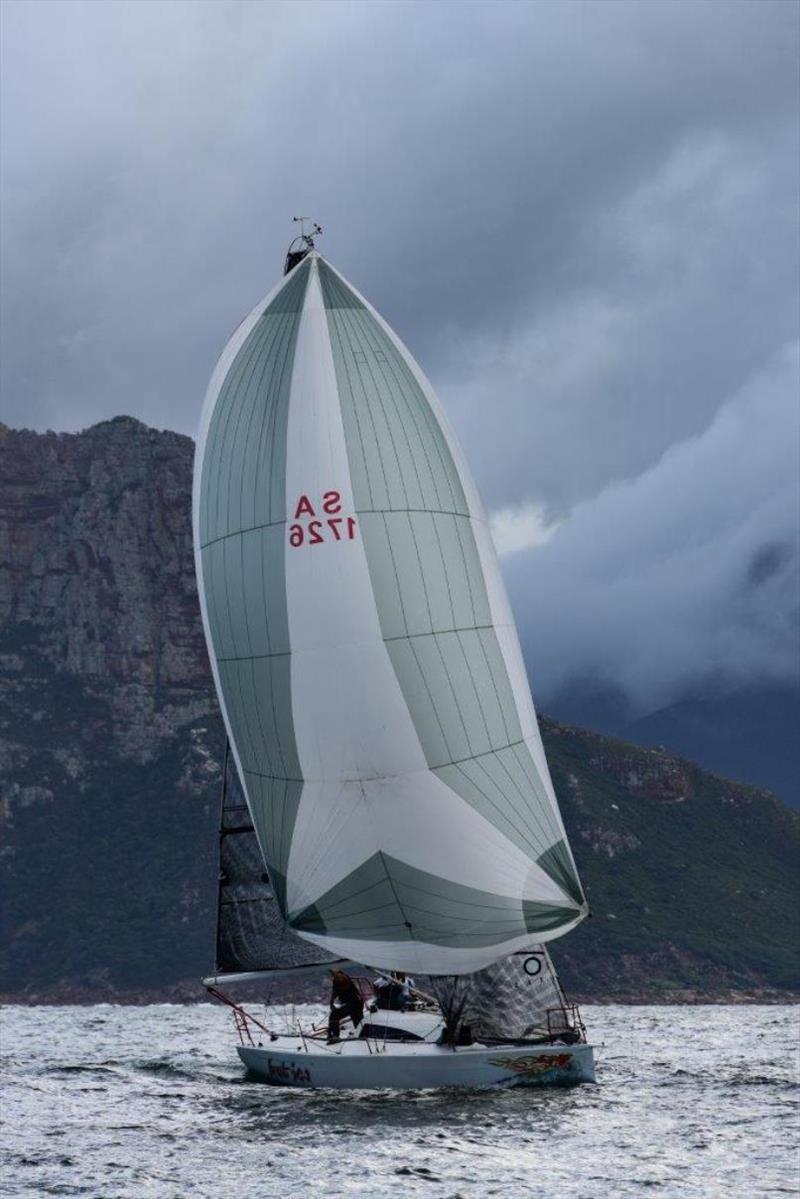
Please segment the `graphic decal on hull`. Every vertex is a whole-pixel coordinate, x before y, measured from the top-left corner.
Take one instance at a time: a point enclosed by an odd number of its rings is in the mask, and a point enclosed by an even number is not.
[[[539,1075],[554,1069],[568,1069],[573,1060],[571,1054],[539,1054],[516,1058],[500,1058],[490,1059],[490,1064],[497,1067],[510,1070],[515,1073],[526,1077]]]

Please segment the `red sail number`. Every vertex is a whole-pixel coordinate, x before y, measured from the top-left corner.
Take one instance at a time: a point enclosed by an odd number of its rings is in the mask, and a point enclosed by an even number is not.
[[[299,498],[294,510],[294,522],[289,527],[289,545],[295,549],[305,544],[315,545],[330,541],[355,540],[357,524],[353,516],[335,515],[341,512],[342,505],[340,492],[336,490],[328,490],[323,493],[317,506],[308,494],[302,494]],[[305,518],[306,523],[300,523],[301,518]]]

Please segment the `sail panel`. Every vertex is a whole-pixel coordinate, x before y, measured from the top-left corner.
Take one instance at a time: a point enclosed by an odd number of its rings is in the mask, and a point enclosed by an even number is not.
[[[419,979],[417,984],[433,992],[440,1004],[451,1036],[455,1035],[460,1024],[468,1026],[473,1038],[482,1043],[548,1039],[563,1033],[574,1039],[576,1031],[572,1026],[568,1005],[549,954],[544,944],[533,944],[525,949],[500,959],[480,971],[458,977],[436,977]]]
[[[305,261],[264,311],[237,354],[223,380],[212,411],[203,452],[210,469],[204,472],[200,505],[202,546],[231,532],[283,520],[285,516],[285,453],[291,367],[310,265]]]
[[[353,474],[355,502],[359,511],[412,511],[416,509],[470,515],[462,483],[440,425],[435,419],[425,396],[399,349],[354,292],[320,259],[319,273],[328,319],[348,449]]]
[[[348,940],[413,941],[456,948],[485,948],[555,928],[575,919],[575,908],[534,902],[507,895],[489,893],[418,869],[387,854],[377,853],[304,911],[293,915],[291,923],[294,930]]]
[[[260,839],[262,853],[277,881],[285,877],[291,828],[302,780],[292,724],[288,621],[284,567],[286,512],[286,434],[293,360],[310,266],[304,262],[258,315],[221,378],[211,407],[195,485],[195,539],[207,640],[229,738]],[[283,902],[284,890],[278,885],[279,903]]]
[[[351,289],[322,261],[318,269],[326,305],[349,458],[354,476],[367,482],[353,491],[364,525],[364,543],[383,636],[430,768],[479,812],[532,854],[579,905],[584,900],[568,848],[552,874],[549,847],[566,842],[548,771],[532,755],[524,739],[516,700],[492,617],[486,577],[497,572],[496,563],[482,563],[475,528],[483,514],[471,512],[447,438],[403,353]],[[377,455],[365,453],[365,429],[383,452]],[[433,486],[427,491],[420,481],[430,477]]]
[[[212,380],[196,466],[195,531],[204,621],[223,712],[255,829],[283,914],[298,932],[342,956],[370,959],[380,966],[443,972],[472,970],[530,941],[562,934],[586,913],[544,760],[505,595],[482,511],[447,424],[413,360],[377,315],[317,254],[310,254],[235,336]]]

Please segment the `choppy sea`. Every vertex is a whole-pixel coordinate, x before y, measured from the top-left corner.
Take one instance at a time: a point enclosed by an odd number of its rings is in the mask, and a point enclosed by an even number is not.
[[[1,1193],[10,1197],[57,1196],[247,1199],[335,1199],[339,1196],[445,1199],[521,1199],[625,1199],[643,1196],[761,1199],[800,1194],[798,1143],[798,1049],[800,1009],[789,1007],[588,1007],[583,1010],[597,1056],[598,1083],[571,1089],[345,1093],[284,1090],[247,1081],[234,1050],[233,1028],[226,1010],[210,1006],[98,1007],[6,1007],[0,1014],[2,1037]]]

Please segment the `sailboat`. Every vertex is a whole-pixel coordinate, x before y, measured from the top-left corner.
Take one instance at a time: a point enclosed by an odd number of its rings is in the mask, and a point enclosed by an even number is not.
[[[484,511],[446,414],[409,351],[363,296],[317,251],[316,226],[290,246],[283,277],[234,332],[213,372],[203,410],[195,460],[193,515],[197,579],[208,650],[228,740],[222,813],[216,972],[203,982],[235,1012],[240,1057],[251,1074],[275,1085],[348,1088],[512,1085],[592,1081],[594,1059],[579,1013],[563,995],[545,944],[573,929],[589,913],[550,778],[513,620]],[[361,997],[335,1028],[298,1024],[280,1033],[227,994],[233,985],[324,973],[338,970]],[[375,971],[403,988],[404,1002],[387,1008],[375,986]]]

